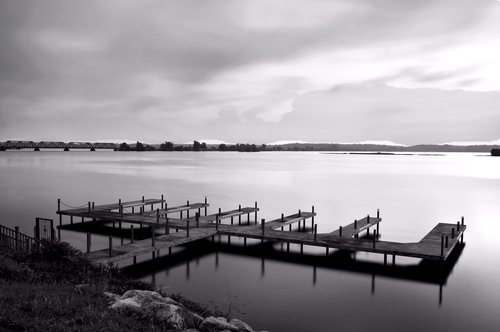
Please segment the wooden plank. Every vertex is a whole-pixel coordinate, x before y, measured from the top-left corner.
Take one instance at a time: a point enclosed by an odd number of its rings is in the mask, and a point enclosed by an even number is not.
[[[109,248],[89,253],[87,257],[92,263],[101,263],[106,264],[113,263],[136,256],[175,246],[184,244],[195,241],[215,235],[217,232],[212,229],[194,229],[190,231],[190,236],[186,237],[186,232],[173,233],[155,237],[155,245],[152,247],[152,239],[147,239],[134,242],[112,248],[111,257],[109,257]]]

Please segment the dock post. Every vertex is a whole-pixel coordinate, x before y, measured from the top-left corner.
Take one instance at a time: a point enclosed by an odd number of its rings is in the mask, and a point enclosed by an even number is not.
[[[457,221],[456,229],[457,233],[458,233],[460,226],[459,222]]]
[[[161,209],[164,209],[164,196],[165,195],[161,194],[161,202],[162,200],[161,205]]]
[[[289,224],[289,231],[292,231],[292,224]]]
[[[287,253],[289,253],[290,247],[290,242],[287,242]]]
[[[301,211],[299,208],[298,212],[298,216],[301,217]]]
[[[244,237],[244,247],[248,246],[247,245],[247,237]]]
[[[91,209],[91,203],[89,200],[88,205],[88,213],[90,213]]]
[[[144,203],[145,202],[144,195],[142,197],[142,203]]]
[[[241,226],[241,214],[239,214],[238,217],[238,225]],[[241,210],[241,205],[240,207],[240,212]]]
[[[91,247],[91,234],[89,231],[87,234],[87,253],[90,253]]]
[[[136,207],[132,206],[132,213],[135,213],[135,208]]]
[[[461,220],[461,224],[463,227],[464,223],[464,218],[462,215]]]
[[[183,212],[181,209],[180,214],[180,219],[184,218],[183,217]]]
[[[377,234],[379,234],[379,222],[377,222],[376,231],[377,229]]]
[[[314,240],[316,243],[317,239],[317,224],[315,224],[314,227]]]
[[[376,244],[376,232],[377,231],[373,230],[373,248],[375,248]]]
[[[261,222],[262,238],[262,242],[261,240],[262,243],[264,239],[263,236],[264,238],[265,228],[265,219],[262,219]]]
[[[218,213],[219,216],[221,216],[221,208],[219,208]]]
[[[137,263],[136,256],[133,256],[133,265],[137,265],[135,264]]]
[[[205,195],[204,202],[205,204],[204,209],[204,213],[206,217],[207,214],[207,198]]]
[[[330,255],[329,254],[329,247],[326,247],[326,256]]]
[[[357,220],[355,220],[354,223],[354,229],[357,229]]]
[[[219,220],[219,216],[217,213],[216,218],[216,222],[215,220],[216,227],[216,231],[218,231]]]
[[[61,200],[62,199],[58,199],[57,202],[58,206],[57,211],[59,215],[59,220],[58,237],[60,241],[61,239],[61,229],[60,229],[62,226],[62,215],[58,212],[60,212]]]
[[[455,228],[452,228],[451,237],[453,240],[455,236]]]
[[[156,246],[155,245],[155,231],[153,227],[150,227],[151,231],[152,239],[152,247]]]
[[[196,227],[199,227],[199,220],[200,214],[198,211],[195,216],[196,222]]]
[[[254,218],[255,224],[257,224],[258,216],[257,211],[258,205],[256,200],[255,203],[255,209],[256,209],[254,214]]]
[[[187,215],[188,220],[190,216],[190,211],[189,209],[186,211]],[[190,206],[189,201],[188,199],[187,204],[188,208]]]
[[[445,236],[445,248],[448,248],[449,242],[448,244],[449,241],[448,236]]]
[[[339,236],[342,237],[342,226],[339,226]]]
[[[233,217],[232,215],[230,219],[231,225],[233,225],[234,224]]]
[[[441,256],[443,256],[444,252],[444,236],[441,236]]]
[[[19,250],[19,226],[15,226],[15,247],[16,251]]]
[[[378,208],[377,210],[377,219],[381,218],[380,217],[380,212]]]
[[[384,266],[388,265],[387,264],[387,255],[388,254],[384,253]]]
[[[189,231],[190,227],[190,221],[188,218],[187,223],[187,236],[189,239],[190,235]]]
[[[303,245],[301,242],[300,247],[300,253],[302,256],[303,252]]]
[[[134,243],[134,225],[131,225],[131,243]]]
[[[95,208],[95,202],[92,202],[92,210],[96,209]]]
[[[241,204],[239,204],[239,206],[238,211],[241,212]]]
[[[113,256],[112,255],[112,236],[109,236],[109,257]]]
[[[157,217],[156,215],[157,219],[157,223],[159,223],[160,217],[160,209],[157,209]]]
[[[394,253],[392,256],[392,265],[395,266],[396,256]]]
[[[119,198],[119,202],[118,202],[121,207],[122,201],[121,203],[121,198]]]
[[[367,215],[367,224],[371,223],[370,222],[370,215]]]
[[[313,227],[314,223],[315,217],[314,218],[315,208],[313,204],[312,207],[312,219],[311,224]]]
[[[168,236],[169,232],[169,219],[166,213],[165,215],[166,222],[165,227],[165,234],[167,234]]]

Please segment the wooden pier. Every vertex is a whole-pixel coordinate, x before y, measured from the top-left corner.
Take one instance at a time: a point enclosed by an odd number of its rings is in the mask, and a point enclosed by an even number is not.
[[[110,264],[123,260],[133,258],[135,264],[138,255],[151,254],[153,259],[159,256],[161,250],[220,235],[227,235],[230,242],[231,237],[243,237],[245,246],[247,238],[263,241],[275,241],[286,243],[288,248],[291,243],[300,245],[302,251],[303,246],[324,247],[327,255],[330,249],[367,252],[382,254],[386,264],[388,255],[392,256],[393,265],[397,256],[413,257],[428,260],[445,261],[459,241],[463,241],[463,234],[466,228],[463,218],[455,223],[439,223],[425,236],[419,242],[405,243],[378,240],[381,219],[378,210],[375,217],[368,215],[328,233],[317,233],[316,214],[313,206],[311,212],[301,211],[269,221],[258,220],[258,207],[256,202],[254,207],[241,207],[231,210],[208,214],[209,205],[206,200],[202,203],[188,203],[177,206],[168,206],[162,195],[161,199],[146,199],[124,202],[120,200],[116,203],[96,206],[92,201],[80,208],[61,209],[62,202],[58,200],[59,227],[59,238],[61,229],[78,229],[75,225],[90,222],[94,225],[109,225],[128,235],[119,246],[114,246],[110,235],[108,248],[91,252],[91,234],[87,231],[87,255],[92,262]],[[134,238],[134,232],[148,232],[144,227],[150,230],[147,237],[139,240]],[[63,225],[63,216],[70,216],[70,224]],[[130,225],[126,230],[123,224]]]

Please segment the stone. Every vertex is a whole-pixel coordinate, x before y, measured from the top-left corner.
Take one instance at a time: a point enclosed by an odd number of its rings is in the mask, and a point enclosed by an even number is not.
[[[216,317],[210,316],[206,318],[205,318],[199,327],[201,331],[221,331],[228,330],[233,332],[238,331],[236,327],[231,325],[227,320],[226,318],[222,317]]]
[[[238,319],[231,319],[229,322],[229,324],[235,326],[238,330],[240,332],[254,332],[254,331],[249,325],[242,321]]]
[[[170,298],[164,298],[158,293],[153,291],[137,290],[130,290],[126,292],[110,306],[111,309],[126,310],[144,315],[153,316],[176,329],[182,329],[185,325],[184,316],[189,317],[190,312],[189,312],[182,307],[177,302]]]

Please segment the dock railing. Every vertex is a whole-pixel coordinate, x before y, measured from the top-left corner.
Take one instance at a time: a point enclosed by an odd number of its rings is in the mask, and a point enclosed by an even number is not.
[[[30,252],[34,250],[36,251],[40,249],[41,245],[41,241],[20,232],[18,225],[13,229],[0,225],[0,244],[8,247],[13,250],[17,251]]]

